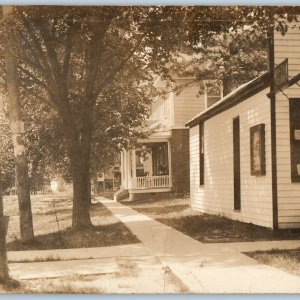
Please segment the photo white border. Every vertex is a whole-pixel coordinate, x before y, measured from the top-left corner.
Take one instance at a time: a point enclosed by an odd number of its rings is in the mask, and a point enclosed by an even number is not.
[[[65,295],[59,294],[0,294],[0,300],[48,300],[52,299],[59,300],[86,300],[84,299],[93,300],[165,300],[236,300],[279,300],[283,299],[294,300],[299,300],[300,294],[217,294],[219,295],[211,294],[119,294],[112,295],[108,294],[94,295],[76,294],[72,295],[66,294]],[[236,1],[222,0],[212,2],[211,0],[202,0],[198,1],[192,0],[185,0],[181,1],[171,0],[108,0],[48,0],[44,1],[40,0],[32,0],[28,1],[24,0],[18,0],[6,1],[0,0],[0,5],[82,5],[86,6],[93,5],[121,5],[119,6],[143,5],[147,6],[152,5],[199,5],[203,6],[207,5],[222,6],[246,5],[255,6],[300,6],[300,2],[295,0],[268,0],[240,0]]]

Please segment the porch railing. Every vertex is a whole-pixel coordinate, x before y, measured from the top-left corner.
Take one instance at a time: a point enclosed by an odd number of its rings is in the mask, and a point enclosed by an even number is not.
[[[168,175],[165,175],[161,176],[152,176],[136,177],[136,181],[133,187],[139,189],[154,188],[169,187],[170,185],[170,176]]]

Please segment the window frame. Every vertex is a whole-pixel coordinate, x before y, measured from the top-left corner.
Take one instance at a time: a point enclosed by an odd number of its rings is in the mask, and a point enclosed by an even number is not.
[[[254,126],[250,127],[250,163],[251,175],[254,176],[261,176],[266,175],[266,171],[265,146],[265,124],[261,123]],[[260,168],[261,169],[257,170],[254,168],[254,158],[255,160],[254,154],[255,156],[254,149],[254,135],[257,134],[259,139],[258,159],[259,159],[260,164]]]
[[[291,176],[291,182],[296,183],[296,182],[300,182],[300,173],[299,175],[297,171],[296,156],[296,152],[297,154],[296,148],[300,149],[300,138],[299,140],[295,138],[295,130],[300,130],[300,116],[297,123],[292,117],[293,115],[293,108],[298,106],[298,110],[300,113],[300,98],[290,98],[289,101],[289,116],[290,136],[290,156]],[[299,163],[300,165],[300,160]],[[295,167],[296,164],[296,169]]]

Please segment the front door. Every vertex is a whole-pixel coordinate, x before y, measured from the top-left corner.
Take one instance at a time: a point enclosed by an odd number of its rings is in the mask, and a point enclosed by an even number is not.
[[[154,143],[152,146],[152,154],[153,160],[152,158],[153,174],[154,176],[158,176],[169,175],[168,155],[168,146],[167,142],[162,142],[160,143]]]
[[[152,151],[151,147],[144,145],[142,145],[142,147],[136,149],[136,177],[152,176]]]

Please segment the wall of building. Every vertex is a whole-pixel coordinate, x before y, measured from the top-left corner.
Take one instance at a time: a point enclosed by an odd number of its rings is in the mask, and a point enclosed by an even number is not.
[[[203,212],[223,215],[230,218],[263,226],[272,227],[272,191],[270,127],[270,102],[266,95],[268,88],[232,108],[223,112],[204,122],[204,138],[205,182],[204,186],[199,186],[199,125],[190,129],[190,185],[191,201],[192,207]],[[250,166],[250,127],[261,123],[265,123],[266,155],[266,176],[252,176]],[[240,116],[240,136],[241,190],[241,211],[234,211],[233,166],[233,139],[232,126],[233,118]]]
[[[198,95],[199,89],[196,85],[190,85],[182,90],[178,95],[176,92],[171,92],[163,96],[157,97],[153,102],[151,106],[151,112],[149,120],[158,121],[167,125],[171,127],[184,128],[186,122],[192,118],[195,114],[195,112],[199,112],[205,109],[205,99],[204,95]],[[193,79],[177,79],[174,87],[183,85],[192,80]]]
[[[151,105],[151,113],[149,118],[150,120],[163,122],[163,123],[172,125],[173,123],[173,97],[173,93],[171,93],[163,97],[158,97],[154,99]]]
[[[285,90],[284,93],[278,93],[276,97],[276,117],[277,121],[276,125],[277,141],[277,163],[278,199],[278,214],[279,228],[283,228],[300,227],[300,182],[291,182],[291,168],[290,145],[290,130],[289,107],[289,102],[288,98],[300,98],[300,87],[296,84]],[[300,37],[299,24],[293,28],[294,24],[290,24],[289,29],[285,36],[283,36],[279,33],[275,33],[274,39],[275,51],[275,63],[278,64],[286,58],[288,58],[289,77],[292,77],[300,73]]]
[[[279,228],[283,228],[300,227],[300,182],[292,182],[291,177],[290,132],[289,107],[289,100],[283,94],[278,94],[276,98],[276,119],[277,153],[277,167],[278,199],[278,216]],[[294,91],[290,90],[284,91],[291,96],[291,91],[294,95]],[[300,99],[300,90],[298,90],[298,96]]]
[[[198,95],[199,89],[196,85],[191,85],[185,89],[178,95],[174,94],[174,100],[173,98],[174,106],[174,122],[173,126],[178,127],[184,127],[186,122],[193,118],[195,114],[200,112],[204,110],[205,106],[205,102],[204,95]],[[177,80],[177,84],[184,84],[191,79],[180,79],[182,80]]]
[[[299,73],[300,69],[300,39],[299,22],[297,23],[293,23],[289,24],[288,32],[283,36],[279,32],[275,32],[274,37],[275,60],[275,64],[278,64],[288,57],[289,65],[289,76],[292,77]]]
[[[171,151],[171,159],[172,181],[172,191],[176,193],[189,192],[190,185],[189,178],[189,129],[172,129],[172,136],[170,141]]]
[[[161,130],[151,135],[145,142],[156,142],[162,132],[166,134],[171,133],[170,143],[171,149],[171,167],[172,187],[172,191],[176,193],[189,192],[189,130],[185,127],[185,123],[193,117],[195,113],[203,110],[205,105],[204,102],[204,96],[197,97],[198,91],[198,86],[188,86],[178,95],[174,92],[170,92],[164,96],[158,97],[153,101],[151,108],[150,120],[154,122],[153,127],[158,124],[163,124]],[[131,180],[130,175],[130,166],[128,153],[124,151],[121,158],[122,188],[131,188],[130,184]],[[177,79],[175,84],[180,85],[185,84],[192,79]],[[163,88],[163,83],[159,81],[155,83]]]

